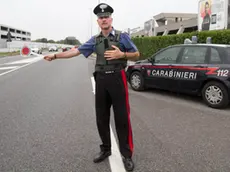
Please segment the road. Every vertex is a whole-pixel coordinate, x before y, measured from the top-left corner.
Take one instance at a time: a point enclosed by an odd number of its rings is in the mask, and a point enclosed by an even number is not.
[[[113,155],[107,160],[98,164],[93,164],[93,158],[98,151],[100,142],[96,127],[94,101],[94,84],[91,79],[93,70],[94,60],[85,58],[81,56],[66,60],[59,60],[48,62],[35,57],[25,59],[16,55],[15,57],[0,58],[0,172],[52,172],[120,172],[124,171],[117,149],[116,136],[113,117],[111,121],[112,134],[114,132]],[[131,110],[131,122],[133,131],[135,172],[230,172],[230,108],[223,110],[216,110],[205,106],[200,99],[157,90],[151,90],[143,92],[136,92],[129,89],[129,95]]]

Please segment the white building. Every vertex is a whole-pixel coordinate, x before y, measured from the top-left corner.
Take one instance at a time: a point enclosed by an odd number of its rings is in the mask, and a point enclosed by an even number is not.
[[[17,51],[19,50],[25,45],[32,47],[36,47],[47,48],[54,45],[58,47],[73,46],[71,45],[51,43],[31,42],[31,33],[25,30],[1,24],[0,25],[0,52],[8,52]],[[10,31],[11,37],[12,42],[7,42],[8,36],[7,36]]]
[[[197,14],[195,13],[160,13],[160,14],[153,16],[153,18],[149,20],[144,23],[144,28],[140,30],[132,32],[131,35],[133,37],[152,36],[160,36],[174,34],[179,34],[183,33],[196,31],[198,30],[197,25]]]
[[[9,38],[7,36],[9,32],[11,35],[11,39],[14,43],[16,41],[17,45],[19,41],[20,42],[30,42],[31,40],[31,33],[27,31],[21,29],[6,25],[0,24],[0,48],[7,48],[9,43],[9,41],[7,44],[6,40]]]
[[[27,31],[23,30],[13,27],[1,24],[0,25],[0,39],[3,40],[7,40],[7,36],[8,32],[10,32],[12,37],[12,40],[16,40],[29,41],[31,40],[31,33]]]

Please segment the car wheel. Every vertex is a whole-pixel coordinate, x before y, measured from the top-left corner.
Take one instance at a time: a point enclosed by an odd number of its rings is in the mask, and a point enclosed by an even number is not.
[[[213,81],[206,83],[202,90],[202,97],[205,103],[209,106],[213,108],[222,109],[227,107],[229,103],[229,95],[227,90],[223,84],[219,82]]]
[[[130,77],[129,83],[130,83],[132,89],[136,91],[140,91],[144,90],[144,81],[143,77],[140,72],[133,72]]]

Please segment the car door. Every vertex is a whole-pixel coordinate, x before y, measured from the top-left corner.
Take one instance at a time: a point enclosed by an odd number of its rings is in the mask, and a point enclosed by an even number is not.
[[[185,46],[183,49],[182,54],[179,59],[178,63],[177,76],[179,86],[178,90],[182,92],[186,92],[190,93],[193,92],[197,92],[200,88],[202,84],[206,77],[207,68],[208,54],[208,46],[197,46],[193,45],[191,46]]]
[[[172,90],[176,88],[177,86],[177,81],[173,78],[173,74],[176,70],[175,65],[177,62],[177,60],[181,51],[181,46],[172,46],[174,47],[169,47],[161,51],[153,56],[152,60],[152,64],[147,70],[148,75],[147,76],[148,84],[149,82],[150,86],[168,90]]]

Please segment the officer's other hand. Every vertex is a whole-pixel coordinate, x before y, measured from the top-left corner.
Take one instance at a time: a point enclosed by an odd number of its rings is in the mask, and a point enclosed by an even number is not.
[[[48,61],[51,61],[55,59],[54,54],[52,54],[44,56],[44,59]]]
[[[119,48],[113,45],[111,46],[115,49],[113,50],[109,50],[105,51],[104,56],[107,60],[112,60],[116,59],[123,58],[123,54],[124,56],[123,52],[121,52]]]

